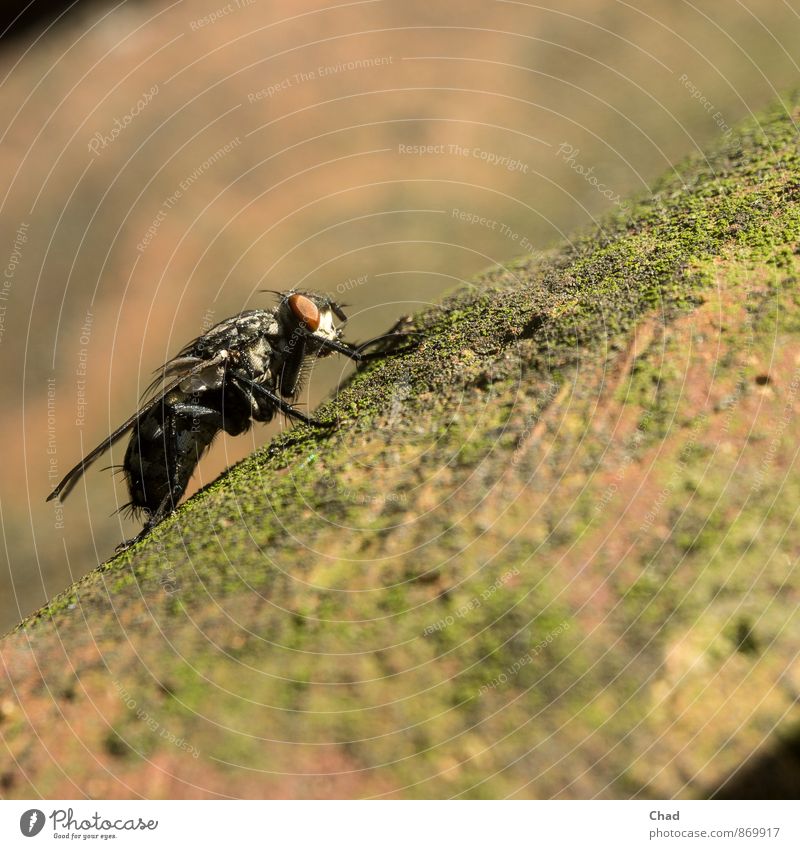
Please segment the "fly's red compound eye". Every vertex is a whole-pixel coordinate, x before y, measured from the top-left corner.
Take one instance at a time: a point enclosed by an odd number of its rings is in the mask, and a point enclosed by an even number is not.
[[[308,298],[300,294],[295,293],[289,296],[288,301],[294,315],[305,324],[306,327],[313,332],[317,330],[320,324],[320,313],[318,307]]]

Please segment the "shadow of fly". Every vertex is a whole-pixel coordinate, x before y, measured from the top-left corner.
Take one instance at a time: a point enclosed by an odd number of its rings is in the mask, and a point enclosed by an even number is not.
[[[161,368],[146,393],[150,399],[69,471],[47,499],[64,499],[90,465],[130,430],[130,438],[122,466],[131,499],[125,506],[135,515],[145,515],[144,528],[135,538],[119,546],[120,550],[137,541],[176,509],[203,454],[221,430],[234,437],[247,431],[253,422],[269,423],[278,412],[312,427],[329,428],[335,424],[307,416],[293,404],[311,359],[339,353],[358,363],[406,352],[413,346],[397,347],[397,341],[410,339],[417,334],[398,331],[407,319],[401,319],[390,332],[355,346],[341,341],[342,330],[334,324],[348,320],[339,304],[320,294],[292,291],[282,295],[276,307],[266,310],[248,310],[221,322],[188,344]]]

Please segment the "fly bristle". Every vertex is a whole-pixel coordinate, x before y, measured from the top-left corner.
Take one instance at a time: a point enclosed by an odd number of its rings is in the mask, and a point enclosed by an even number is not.
[[[133,504],[133,502],[127,502],[114,511],[109,516],[119,515],[123,515],[124,518],[135,521],[141,520],[142,516],[148,512],[143,507]]]
[[[111,464],[101,468],[100,471],[112,471],[115,475],[125,471],[125,468],[123,464]]]

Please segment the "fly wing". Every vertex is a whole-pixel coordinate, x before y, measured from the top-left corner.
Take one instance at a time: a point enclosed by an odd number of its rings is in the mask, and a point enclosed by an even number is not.
[[[117,428],[68,472],[62,480],[46,499],[48,501],[66,496],[91,464],[115,443],[146,414],[164,399],[167,394],[179,386],[183,381],[196,375],[206,369],[212,369],[221,365],[228,357],[227,351],[221,351],[215,357],[208,359],[192,358],[190,362],[186,362],[184,368],[175,367],[169,374],[178,372],[176,376],[164,386],[160,392]],[[177,363],[179,357],[164,366],[165,370],[173,363]]]
[[[156,376],[143,393],[142,399],[150,395],[163,383],[171,377],[179,377],[182,379],[189,377],[189,373],[193,367],[204,362],[202,358],[195,356],[185,355],[179,355],[166,363],[156,372]]]
[[[175,376],[189,377],[190,373],[195,376],[210,364],[194,370],[196,366],[211,358],[212,352],[241,350],[258,337],[268,335],[271,324],[275,324],[273,311],[255,310],[248,310],[219,322],[204,333],[186,344],[175,356],[156,371],[154,379],[142,395],[142,400],[154,392],[166,381]],[[190,392],[219,386],[220,376],[212,372],[208,375],[199,375],[195,381],[196,385],[186,391]]]

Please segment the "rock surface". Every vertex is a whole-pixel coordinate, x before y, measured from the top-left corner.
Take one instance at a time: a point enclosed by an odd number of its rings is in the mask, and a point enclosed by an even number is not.
[[[208,486],[140,545],[97,568],[3,640],[0,728],[5,744],[0,784],[7,797],[706,797],[712,795],[787,795],[798,785],[799,479],[800,308],[797,288],[800,233],[799,97],[792,98],[708,156],[689,161],[665,178],[655,193],[559,251],[495,269],[414,321],[426,339],[416,352],[379,363],[360,373],[319,415],[340,419],[329,437],[297,426]]]

